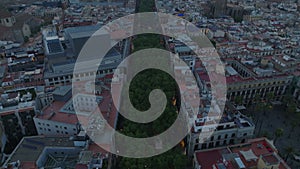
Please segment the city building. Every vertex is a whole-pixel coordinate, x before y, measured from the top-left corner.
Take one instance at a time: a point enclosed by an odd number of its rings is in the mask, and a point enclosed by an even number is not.
[[[44,79],[47,87],[48,86],[56,86],[69,84],[72,82],[72,78],[75,82],[76,81],[84,79],[88,79],[94,75],[98,78],[101,78],[114,72],[114,71],[121,62],[123,57],[116,49],[112,48],[102,61],[102,62],[99,67],[99,68],[96,72],[89,67],[85,67],[85,70],[81,70],[80,72],[73,73],[74,69],[75,63],[74,61],[68,61],[58,64],[53,64],[49,69],[44,72]]]
[[[1,16],[0,21],[1,21],[0,24],[3,26],[8,27],[12,27],[16,21],[15,17],[5,9],[3,8],[1,8],[0,15]]]
[[[226,14],[227,6],[227,0],[216,0],[212,2],[211,1],[212,5],[211,9],[212,15],[215,19],[217,17],[221,17],[221,16]]]
[[[44,60],[44,54],[43,49],[38,47],[33,47],[35,48],[15,48],[9,49],[5,51],[5,56],[7,59],[8,72],[13,73],[13,72],[26,71],[31,71],[37,69],[41,69],[43,68]]]
[[[188,137],[188,155],[192,156],[194,151],[200,150],[209,149],[217,147],[236,144],[240,143],[244,143],[250,138],[254,137],[254,132],[255,126],[251,119],[250,119],[237,110],[229,103],[227,103],[223,114],[221,118],[219,119],[215,116],[209,113],[210,109],[215,109],[210,107],[208,99],[207,101],[202,101],[197,118],[194,123],[192,130]],[[214,114],[218,111],[213,111]]]
[[[78,56],[81,50],[88,39],[97,31],[103,26],[99,24],[98,25],[84,26],[73,27],[64,29],[65,37],[66,42],[69,44],[71,49],[72,49],[73,53],[75,56],[76,57]],[[103,42],[101,42],[101,45],[107,45],[107,47],[110,47],[111,45],[109,39],[110,41],[110,36],[107,32],[103,32],[103,36],[109,41]],[[100,36],[100,33],[97,32],[97,36]],[[103,43],[108,43],[106,44]]]
[[[103,169],[108,169],[109,165],[111,161],[111,155],[96,144],[92,143],[86,137],[85,133],[81,133],[76,136],[72,137],[50,137],[40,136],[24,137],[16,147],[14,151],[10,154],[8,158],[4,163],[3,167],[10,169],[20,169],[27,168],[25,169],[52,168],[61,168],[90,169],[96,168]]]
[[[206,78],[201,77],[197,77],[197,73],[200,69],[201,62],[195,56],[194,52],[190,49],[196,46],[189,37],[181,36],[179,34],[178,39],[183,38],[186,43],[190,43],[191,47],[182,44],[181,40],[168,40],[169,49],[173,52],[189,66],[191,72],[184,71],[183,66],[176,66],[179,62],[175,60],[177,59],[171,60],[173,64],[175,73],[184,75],[182,78],[184,83],[182,84],[184,89],[189,89],[193,93],[188,94],[188,92],[182,95],[187,95],[186,99],[190,105],[186,104],[183,106],[188,113],[188,124],[192,125],[191,131],[187,137],[187,153],[191,158],[195,150],[208,149],[216,147],[238,143],[245,143],[248,139],[253,137],[255,126],[252,121],[252,120],[245,116],[233,106],[230,102],[226,102],[226,95],[218,97],[212,95],[210,88],[211,85],[207,84],[202,85],[200,81],[209,80],[208,73]],[[209,50],[202,50],[205,52],[204,56],[212,56],[210,57],[203,57],[202,59],[205,64],[205,69],[203,63],[201,71],[211,70],[211,76],[214,76],[214,80],[221,80],[222,78],[220,72],[222,72],[221,68],[213,59],[214,53]],[[195,84],[192,83],[192,79],[188,79],[189,75],[196,76],[195,80],[196,80]],[[195,93],[199,91],[199,97],[202,98],[198,101]],[[221,110],[221,105],[225,105],[225,111]],[[221,92],[215,95],[221,94]],[[223,78],[225,81],[226,77]]]
[[[22,88],[37,86],[41,86],[44,85],[43,73],[44,55],[42,48],[38,47],[27,48],[13,47],[13,45],[10,49],[6,49],[4,54],[7,62],[3,63],[2,68],[6,70],[3,74],[2,80],[1,87],[6,90]]]
[[[62,135],[70,136],[71,135],[76,135],[79,131],[80,130],[77,118],[75,112],[69,111],[67,110],[71,108],[72,104],[71,99],[69,103],[68,102],[71,97],[71,86],[61,86],[63,87],[58,87],[53,93],[53,101],[51,102],[40,110],[36,110],[38,111],[37,115],[33,118],[34,121],[39,135],[45,135],[49,136]]]
[[[35,125],[33,121],[33,117],[35,116],[35,100],[36,94],[35,90],[32,86],[31,88],[15,89],[11,90],[7,90],[1,94],[0,103],[0,107],[1,125],[4,130],[1,137],[5,136],[5,140],[7,140],[6,144],[2,142],[4,152],[8,154],[11,153],[13,147],[17,145],[23,136],[29,136],[37,134]]]
[[[33,69],[35,70],[21,71],[9,73],[6,73],[6,75],[3,79],[1,87],[6,90],[17,89],[38,86],[42,86],[45,84],[43,78],[43,70],[41,69]]]
[[[0,26],[1,34],[0,39],[3,40],[8,40],[16,42],[23,43],[28,40],[31,35],[32,35],[32,31],[38,28],[43,22],[44,21],[33,16],[29,15],[25,13],[18,13],[17,15],[13,15],[3,9],[1,9]]]
[[[247,105],[252,104],[256,102],[265,100],[272,101],[281,101],[286,93],[288,87],[292,82],[293,76],[279,71],[272,66],[274,65],[270,62],[271,58],[267,60],[257,61],[251,59],[245,60],[231,59],[225,60],[226,65],[225,67],[227,83],[228,92],[227,97],[230,101],[243,105]],[[209,92],[210,88],[209,83],[209,77],[201,62],[195,65],[196,77],[199,83],[200,88]],[[258,100],[254,100],[258,98]]]
[[[271,142],[265,138],[259,138],[251,140],[245,143],[232,145],[224,147],[207,150],[202,150],[194,152],[194,169],[206,169],[217,168],[238,169],[246,169],[251,168],[264,169],[268,168],[269,169],[291,169],[286,163],[279,155],[277,150]]]
[[[90,77],[95,74],[97,78],[102,77],[113,72],[121,62],[123,58],[127,53],[124,53],[123,43],[126,43],[122,41],[115,46],[111,48],[114,39],[111,39],[110,34],[106,32],[97,33],[97,36],[103,36],[107,41],[100,43],[109,49],[110,49],[103,59],[97,71],[91,70],[88,66],[83,70],[74,74],[74,67],[76,64],[76,60],[78,57],[80,52],[87,41],[98,29],[100,29],[101,25],[93,25],[89,26],[85,26],[73,27],[64,29],[64,35],[60,39],[57,32],[54,28],[44,29],[45,35],[44,41],[46,50],[45,54],[47,59],[46,58],[45,64],[44,79],[47,86],[54,86],[70,84],[72,81],[72,79],[76,81],[80,79],[86,79]],[[89,59],[86,59],[87,64],[94,63],[98,61],[89,61]],[[64,43],[65,49],[63,46]]]
[[[46,59],[47,57],[46,64],[50,63],[50,64],[54,63],[58,63],[64,60],[65,60],[65,49],[64,49],[60,40],[57,34],[57,30],[53,27],[46,27],[48,28],[44,28],[42,32],[43,36],[43,43],[45,54]]]
[[[72,94],[72,90],[71,86],[59,86],[52,92],[52,96],[49,97],[49,100],[45,100],[45,107],[41,107],[41,104],[39,105],[40,109],[37,110],[37,115],[33,119],[37,129],[38,135],[55,136],[62,136],[60,135],[69,136],[76,135],[82,130],[87,132],[91,130],[95,127],[97,127],[97,132],[100,132],[105,129],[105,121],[107,121],[111,126],[115,126],[117,113],[113,106],[110,103],[112,98],[108,91],[110,89],[109,84],[110,82],[103,79],[95,87],[96,91],[91,90],[91,82],[81,82],[86,94],[81,93],[76,95],[71,98]],[[105,119],[101,119],[101,118],[97,116],[97,107],[99,107],[101,111],[104,115]],[[98,94],[95,98],[93,94]]]
[[[243,19],[244,13],[245,11],[243,7],[239,5],[231,4],[227,4],[227,8],[226,10],[228,15],[235,19],[235,21],[242,21]]]

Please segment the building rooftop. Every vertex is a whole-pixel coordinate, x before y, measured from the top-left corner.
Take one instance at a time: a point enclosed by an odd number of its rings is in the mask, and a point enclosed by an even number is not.
[[[2,7],[1,6],[0,13],[0,18],[3,19],[8,18],[6,17],[11,17],[12,15],[8,10]]]
[[[56,87],[56,88],[53,92],[54,95],[65,96],[69,91],[70,93],[70,91],[72,88],[72,86],[70,85],[66,86],[62,86]]]
[[[37,136],[34,136],[30,137],[24,137],[20,142],[6,162],[6,163],[15,162],[19,160],[23,163],[25,161],[24,165],[32,165],[32,162],[36,162],[43,151],[46,147],[74,147],[74,143],[67,137],[51,137]],[[30,155],[28,155],[28,152],[30,152]]]
[[[50,40],[46,40],[46,46],[47,44],[46,48],[48,52],[48,53],[52,54],[59,53],[63,52],[64,50],[61,44],[59,39],[48,39]]]
[[[76,145],[76,139],[67,137],[56,137],[34,136],[24,137],[20,142],[12,153],[5,162],[3,166],[10,168],[14,165],[18,166],[20,168],[33,169],[42,167],[49,168],[55,168],[64,166],[68,168],[80,168],[80,169],[91,167],[96,168],[103,165],[103,160],[110,158],[109,153],[94,143],[89,144],[86,148]],[[111,145],[100,145],[105,147],[109,147]],[[86,143],[86,139],[81,141]]]
[[[66,34],[68,34],[72,39],[83,38],[89,37],[91,36],[103,26],[104,25],[98,24],[96,25],[85,26],[73,27],[67,28],[64,30]],[[108,34],[108,32],[101,32],[104,34]]]
[[[45,108],[42,112],[42,114],[36,116],[36,118],[47,120],[50,120],[65,123],[71,124],[75,124],[78,122],[78,118],[77,118],[76,114],[64,113],[59,110],[67,103],[64,102],[54,101],[51,105]]]
[[[93,64],[98,65],[99,59],[88,60],[84,60],[86,61],[80,63],[76,63],[75,60],[71,59],[64,62],[59,63],[51,65],[50,69],[46,69],[44,73],[44,78],[49,78],[58,77],[66,75],[72,75],[74,72],[74,68],[76,64],[81,64],[87,66],[81,66],[80,69],[78,67],[76,73],[86,73],[95,71],[96,70],[92,70],[91,64]],[[116,49],[112,48],[104,57],[98,70],[100,70],[113,69],[117,67],[122,60],[122,55]]]
[[[237,166],[234,165],[245,166],[245,168],[250,168],[257,167],[259,158],[261,157],[267,163],[272,165],[279,164],[279,169],[291,169],[279,156],[277,150],[270,141],[265,138],[256,139],[250,140],[246,143],[242,144],[233,145],[226,147],[221,148],[217,148],[209,150],[196,151],[195,154],[196,159],[201,167],[201,168],[206,169],[210,169],[220,163],[224,164],[228,168],[233,169]],[[224,158],[229,154],[235,154],[230,158]]]
[[[200,163],[201,167],[201,168],[206,169],[212,169],[214,164],[223,162],[223,158],[222,160],[224,154],[229,154],[230,152],[231,151],[226,148],[221,148],[223,149],[215,149],[211,150],[203,151],[201,153],[196,152],[196,157],[195,155],[196,160]],[[228,167],[227,165],[228,169],[235,169],[232,167]]]
[[[91,129],[94,125],[96,128],[99,122],[99,126],[102,119],[94,120],[100,117],[96,111],[96,105],[92,104],[92,100],[96,99],[96,101],[104,119],[110,126],[115,127],[117,112],[115,107],[112,103],[112,97],[109,90],[108,91],[109,87],[104,84],[100,87],[103,88],[98,96],[94,96],[90,94],[78,94],[66,102],[62,101],[58,101],[54,100],[50,105],[43,108],[42,113],[36,116],[36,118],[55,121],[63,123],[73,124],[77,124],[79,122],[83,124],[87,129]],[[86,107],[82,102],[86,101],[87,99],[90,106]],[[67,92],[68,87],[66,87]],[[87,83],[89,82],[85,82],[85,84]],[[76,112],[75,110],[76,107]]]

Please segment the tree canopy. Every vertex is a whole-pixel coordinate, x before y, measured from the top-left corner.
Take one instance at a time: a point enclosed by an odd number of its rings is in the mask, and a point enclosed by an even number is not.
[[[147,69],[137,74],[133,79],[129,87],[129,95],[131,103],[137,110],[144,111],[148,110],[151,106],[148,99],[151,91],[155,89],[159,89],[163,91],[167,99],[167,105],[162,115],[153,122],[145,124],[135,123],[121,116],[120,120],[121,126],[121,132],[126,135],[138,138],[142,138],[154,136],[161,133],[170,127],[175,121],[177,117],[177,106],[173,104],[173,99],[177,97],[178,91],[178,87],[175,80],[167,73],[156,69]],[[118,158],[118,168],[142,169],[146,168],[151,169],[182,169],[186,167],[188,161],[183,149],[179,146],[175,146],[174,148],[162,154],[149,158],[141,158],[139,159],[122,157]],[[134,37],[132,42],[134,47],[133,52],[150,48],[158,48],[163,49],[162,38],[160,35],[152,34],[145,34]],[[137,12],[150,12],[155,10],[155,0],[138,0]],[[164,63],[162,64],[169,63],[167,57],[166,60],[158,61]],[[134,144],[132,148],[138,149],[134,146]]]

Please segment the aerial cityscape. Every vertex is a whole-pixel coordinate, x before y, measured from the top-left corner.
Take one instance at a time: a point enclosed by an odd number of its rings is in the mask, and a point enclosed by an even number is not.
[[[0,154],[0,169],[300,169],[300,0],[98,0],[0,0]]]

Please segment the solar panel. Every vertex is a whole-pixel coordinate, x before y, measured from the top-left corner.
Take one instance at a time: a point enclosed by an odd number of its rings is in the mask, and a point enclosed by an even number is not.
[[[58,53],[63,51],[62,46],[61,48],[60,41],[57,39],[53,40],[51,40],[47,41],[47,46],[49,50],[49,53]]]
[[[35,150],[37,150],[37,147],[25,144],[21,145],[25,148]]]

